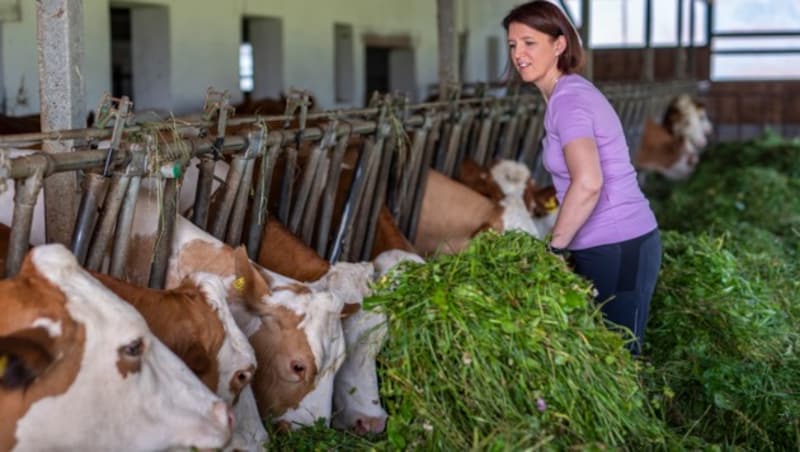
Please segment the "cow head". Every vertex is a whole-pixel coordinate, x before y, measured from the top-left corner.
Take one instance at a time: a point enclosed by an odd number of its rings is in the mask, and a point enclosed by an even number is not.
[[[705,107],[701,111],[689,95],[683,94],[673,100],[669,106],[664,121],[664,125],[671,134],[677,138],[685,138],[690,145],[699,152],[707,145],[707,137],[710,133],[711,129],[711,124],[705,112]]]
[[[214,388],[217,394],[230,403],[235,403],[240,393],[251,381],[256,369],[256,360],[255,353],[247,338],[235,322],[227,301],[228,289],[221,278],[217,275],[199,272],[190,275],[189,277],[205,295],[204,300],[212,309],[221,322],[224,332],[223,341],[217,352],[217,358],[219,377],[218,386]]]
[[[335,428],[354,431],[356,434],[379,433],[383,431],[388,415],[381,406],[376,367],[376,357],[385,342],[387,334],[387,316],[381,312],[365,311],[361,310],[342,321],[347,351],[345,361],[335,378],[333,399],[334,409],[332,424]]]
[[[330,419],[333,378],[344,359],[345,347],[340,318],[344,304],[342,299],[328,292],[314,292],[307,286],[257,266],[246,260],[246,255],[239,252],[236,269],[238,300],[235,304],[243,307],[234,309],[234,315],[255,349],[258,366],[252,385],[261,415],[285,422],[292,426],[312,425],[319,417]]]
[[[179,359],[155,338],[140,315],[81,268],[70,252],[61,245],[44,245],[30,251],[17,277],[0,282],[0,297],[4,305],[4,314],[0,320],[0,358],[5,362],[0,383],[0,449],[50,450],[112,450],[123,446],[139,450],[159,450],[171,447],[217,448],[223,446],[230,438],[232,418],[230,408],[199,381]]]

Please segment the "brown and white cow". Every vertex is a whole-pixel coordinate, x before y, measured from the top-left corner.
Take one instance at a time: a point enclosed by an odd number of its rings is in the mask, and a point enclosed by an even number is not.
[[[258,368],[252,384],[261,416],[283,419],[290,423],[303,422],[307,418],[316,419],[318,413],[303,409],[300,415],[289,411],[299,408],[301,403],[318,385],[322,376],[337,369],[343,359],[344,341],[339,318],[343,305],[342,300],[328,292],[315,292],[298,282],[263,276],[248,259],[244,248],[233,249],[178,215],[168,266],[167,287],[175,287],[186,275],[199,271],[212,273],[221,277],[225,283],[232,312],[237,324],[248,338],[255,351]],[[159,216],[155,197],[145,190],[140,196],[134,220],[133,247],[139,250],[138,257],[133,255],[129,267],[132,277],[146,280],[149,272],[149,253],[141,251],[151,249],[155,239],[157,220]]]
[[[255,354],[252,347],[236,324],[227,303],[228,292],[219,276],[208,273],[199,272],[188,275],[173,289],[161,290],[142,288],[110,276],[99,273],[92,273],[100,282],[137,309],[147,322],[149,327],[158,338],[183,360],[204,383],[226,401],[233,404],[245,386],[249,385],[256,368]]]
[[[558,203],[554,186],[537,187],[532,178],[529,169],[523,164],[512,160],[502,159],[496,161],[488,169],[482,167],[468,157],[462,162],[457,179],[469,187],[497,202],[514,202],[518,204],[520,199],[532,217],[538,233],[537,238],[543,238],[551,232],[558,214]],[[508,201],[512,199],[517,201]]]
[[[0,299],[3,313],[0,317],[0,419],[0,449],[17,451],[42,450],[160,450],[173,447],[219,448],[230,439],[232,416],[229,406],[201,383],[182,362],[153,335],[140,314],[81,268],[71,253],[61,245],[43,245],[30,251],[16,277],[0,281]]]
[[[699,155],[689,143],[687,139],[671,135],[666,128],[647,118],[645,124],[640,146],[633,159],[634,166],[641,171],[656,172],[671,180],[682,180],[688,178],[694,171],[699,161]]]
[[[465,249],[472,237],[483,230],[492,229],[501,232],[517,229],[535,236],[539,235],[526,206],[516,200],[503,205],[492,200],[461,183],[451,179],[441,173],[431,169],[428,173],[428,179],[422,205],[414,246],[424,256],[437,252],[452,254]]]

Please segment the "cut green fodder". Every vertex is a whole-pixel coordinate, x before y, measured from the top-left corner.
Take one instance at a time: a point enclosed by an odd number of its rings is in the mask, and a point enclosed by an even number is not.
[[[800,445],[800,357],[800,339],[784,306],[770,296],[771,291],[757,278],[747,277],[739,259],[727,249],[724,238],[667,232],[662,234],[664,246],[664,261],[652,305],[646,343],[654,367],[649,374],[649,383],[655,392],[665,392],[665,416],[673,426],[714,443],[739,446],[754,450],[775,449],[796,450]]]
[[[345,432],[333,429],[324,425],[324,420],[320,420],[315,425],[288,432],[280,432],[272,425],[267,425],[270,440],[265,446],[266,451],[320,452],[355,451],[383,451],[388,450],[388,444],[385,440],[385,435],[361,437],[349,432]]]
[[[563,262],[546,251],[543,243],[523,233],[498,234],[489,232],[476,237],[466,251],[456,256],[440,256],[422,265],[409,265],[380,282],[366,304],[389,312],[389,340],[378,358],[382,400],[390,416],[386,434],[392,448],[451,450],[518,450],[522,448],[619,447],[636,449],[664,446],[673,441],[662,422],[653,415],[638,377],[638,367],[624,347],[623,336],[607,329],[593,304],[590,285],[570,271]]]

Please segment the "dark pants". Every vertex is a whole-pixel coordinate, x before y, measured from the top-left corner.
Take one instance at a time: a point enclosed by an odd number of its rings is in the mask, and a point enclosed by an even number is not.
[[[614,324],[628,328],[633,332],[637,340],[628,346],[635,356],[641,352],[651,300],[661,265],[661,243],[659,233],[656,229],[639,237],[619,243],[604,245],[570,252],[575,266],[575,272],[591,281],[599,293],[594,301],[602,303],[601,309],[606,319]]]

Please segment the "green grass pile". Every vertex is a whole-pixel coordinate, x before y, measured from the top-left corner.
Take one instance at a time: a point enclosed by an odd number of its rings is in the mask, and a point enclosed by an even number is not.
[[[800,338],[789,315],[772,296],[768,287],[756,278],[748,277],[740,259],[728,250],[724,237],[667,232],[662,235],[664,247],[664,261],[652,306],[646,341],[646,353],[653,363],[650,375],[650,386],[668,394],[664,404],[666,419],[682,433],[691,433],[709,442],[755,450],[775,449],[796,451],[800,443]]]
[[[653,412],[639,378],[639,363],[631,359],[621,335],[607,329],[592,302],[590,285],[571,272],[561,260],[546,252],[543,243],[523,233],[485,233],[474,239],[467,250],[456,256],[441,256],[422,265],[409,265],[380,283],[366,304],[390,313],[388,342],[378,358],[382,400],[390,416],[387,428],[387,440],[391,449],[454,450],[517,450],[541,447],[547,449],[600,447],[650,449],[675,445],[663,422]]]

